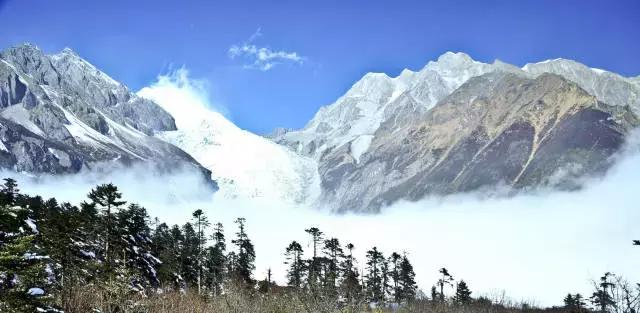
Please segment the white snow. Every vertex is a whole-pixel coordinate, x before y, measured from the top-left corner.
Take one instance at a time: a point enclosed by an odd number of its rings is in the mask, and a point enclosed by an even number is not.
[[[33,233],[38,234],[39,232],[35,223],[32,218],[27,218],[25,221],[25,223],[29,226]]]
[[[351,142],[351,144],[350,148],[351,154],[356,161],[356,163],[360,163],[360,158],[363,153],[367,151],[374,137],[373,135],[362,135],[357,138]]]
[[[59,61],[66,58],[71,64],[79,67],[81,72],[90,73],[94,73],[104,81],[114,86],[121,86],[118,82],[105,73],[96,68],[95,66],[78,56],[73,50],[69,48],[64,48],[61,52],[50,56],[55,61]]]
[[[30,131],[40,136],[45,136],[44,132],[36,125],[30,120],[30,115],[29,111],[25,109],[22,105],[14,105],[6,108],[0,112],[0,116],[21,125]]]
[[[27,292],[27,294],[33,296],[37,296],[44,295],[44,290],[40,288],[34,287],[35,288],[30,288]]]
[[[174,117],[178,130],[159,133],[158,137],[181,148],[192,156],[201,164],[212,171],[212,178],[218,182],[220,189],[216,196],[227,198],[266,198],[289,202],[301,202],[313,199],[319,194],[319,181],[316,162],[310,158],[300,156],[286,148],[267,139],[239,128],[219,113],[208,109],[208,96],[201,84],[188,78],[188,73],[184,69],[178,71],[171,76],[161,76],[157,83],[138,91],[139,95],[155,101]]]
[[[469,79],[497,69],[497,66],[474,61],[467,54],[447,52],[434,61],[428,63],[422,70],[415,72],[405,69],[396,77],[392,78],[383,73],[366,73],[362,79],[355,83],[347,93],[332,104],[321,108],[304,129],[285,133],[281,139],[296,146],[296,150],[304,153],[306,147],[314,143],[317,148],[312,152],[306,154],[318,160],[327,149],[339,147],[357,140],[360,145],[371,141],[367,137],[359,138],[373,134],[388,117],[391,111],[409,100],[421,105],[428,109]]]
[[[92,251],[90,251],[80,250],[80,252],[83,256],[91,258],[95,258],[95,253]]]
[[[0,141],[0,151],[2,151],[9,152],[7,148],[3,142],[2,141],[1,139]]]
[[[92,145],[96,147],[108,150],[111,150],[115,147],[119,148],[134,157],[144,160],[144,158],[129,149],[120,142],[117,142],[113,139],[104,135],[87,125],[70,112],[63,107],[54,102],[63,112],[68,122],[65,126],[71,135],[77,140],[86,144]],[[120,126],[123,130],[124,127]],[[113,125],[110,122],[109,125]],[[112,148],[109,144],[113,146]],[[112,123],[116,122],[111,121]]]
[[[36,253],[32,253],[28,252],[24,254],[23,257],[26,260],[38,260],[47,259],[50,257],[48,256],[37,255]]]

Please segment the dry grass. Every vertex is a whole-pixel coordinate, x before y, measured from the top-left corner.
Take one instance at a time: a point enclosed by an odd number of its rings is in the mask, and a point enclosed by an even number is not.
[[[243,288],[230,288],[225,295],[215,297],[201,296],[191,292],[177,292],[156,293],[146,296],[141,294],[116,292],[107,288],[96,288],[92,286],[82,286],[68,289],[63,298],[62,306],[67,313],[86,313],[90,312],[113,313],[178,313],[182,312],[197,313],[346,313],[369,312],[395,312],[412,313],[416,312],[435,313],[539,313],[552,311],[556,313],[563,313],[561,309],[549,310],[529,309],[525,307],[508,307],[503,305],[487,304],[475,304],[467,306],[458,306],[446,304],[435,304],[429,301],[417,301],[409,305],[398,308],[370,309],[363,303],[358,304],[351,307],[337,307],[335,299],[288,291],[261,293]]]

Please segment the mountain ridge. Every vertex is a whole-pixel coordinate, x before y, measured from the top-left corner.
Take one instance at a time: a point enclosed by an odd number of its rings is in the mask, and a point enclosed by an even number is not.
[[[519,67],[496,60],[492,63],[477,62],[465,53],[447,52],[418,71],[404,70],[394,78],[382,73],[367,73],[332,104],[321,107],[312,119],[301,130],[277,129],[271,135],[263,137],[242,130],[220,114],[207,109],[205,104],[180,102],[186,99],[151,93],[147,87],[135,94],[68,48],[56,54],[46,55],[32,44],[0,51],[0,166],[18,171],[41,173],[76,173],[106,161],[126,165],[138,162],[157,164],[160,169],[170,170],[178,164],[185,164],[220,182],[222,196],[230,198],[261,198],[329,208],[336,211],[374,212],[396,200],[416,200],[429,195],[443,195],[506,186],[518,190],[548,186],[565,189],[579,188],[579,178],[603,174],[611,164],[611,158],[621,147],[627,134],[640,123],[637,116],[640,109],[640,77],[626,77],[564,59],[548,60]]]
[[[149,100],[139,97],[69,49],[64,50],[57,54],[47,55],[34,45],[27,44],[0,51],[0,138],[3,142],[2,167],[20,171],[36,173],[73,173],[92,168],[95,164],[109,162],[126,166],[136,162],[152,163],[159,171],[169,171],[186,166],[200,172],[215,190],[215,184],[209,179],[210,173],[185,152],[150,135],[158,131],[175,129],[174,119],[156,104]]]
[[[630,128],[637,126],[637,115],[640,105],[635,99],[639,90],[633,79],[596,69],[592,69],[574,61],[559,59],[527,64],[521,68],[497,60],[490,64],[474,61],[468,54],[447,52],[439,57],[437,61],[430,61],[418,72],[403,70],[399,76],[392,77],[382,74],[366,74],[343,96],[330,105],[322,107],[314,117],[304,128],[280,133],[272,139],[304,155],[308,155],[317,159],[323,186],[322,201],[336,210],[348,210],[367,211],[369,207],[375,211],[389,202],[384,199],[370,205],[361,197],[372,198],[389,191],[384,182],[403,178],[397,171],[407,170],[408,164],[396,164],[393,170],[377,168],[361,168],[379,148],[376,144],[382,135],[391,136],[386,144],[395,148],[388,157],[394,159],[403,153],[413,153],[424,148],[418,147],[406,151],[393,144],[392,140],[407,142],[415,139],[408,139],[398,132],[407,123],[427,116],[441,105],[443,100],[455,93],[471,80],[495,73],[501,73],[535,81],[539,76],[548,79],[552,74],[572,83],[585,94],[591,95],[598,100],[605,115],[616,115],[621,110],[633,116],[626,120],[621,134],[623,138]],[[420,197],[435,193],[440,194],[451,193],[432,186],[411,195],[407,194],[409,187],[397,193],[404,195],[390,197],[396,200],[404,198],[416,200]],[[584,175],[601,173],[608,166],[605,158],[601,158],[602,167],[596,165],[592,172],[582,171]],[[606,139],[615,142],[613,149],[603,152],[610,157],[621,145],[614,134]],[[465,100],[475,102],[485,90],[477,89]],[[357,129],[360,121],[376,120],[375,125],[366,125],[365,130]],[[527,184],[513,184],[518,188],[531,187],[543,182],[539,179]],[[374,86],[372,96],[362,91],[364,86]],[[463,188],[454,192],[472,191],[478,188]],[[389,86],[392,81],[401,81],[400,86]],[[374,178],[366,175],[383,172],[381,176]],[[521,169],[517,178],[523,177],[526,167]],[[585,114],[583,122],[587,123],[590,118]],[[551,104],[561,107],[564,103],[556,102]],[[422,164],[410,163],[419,169]],[[504,90],[505,96],[512,91]],[[453,130],[458,125],[449,125]],[[606,86],[613,86],[615,91]],[[554,173],[546,173],[549,177]]]

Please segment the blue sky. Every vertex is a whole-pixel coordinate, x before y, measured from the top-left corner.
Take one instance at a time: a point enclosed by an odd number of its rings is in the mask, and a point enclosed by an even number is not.
[[[4,48],[24,42],[32,42],[47,52],[55,52],[68,46],[118,80],[137,90],[152,83],[156,76],[177,67],[186,66],[193,77],[208,79],[213,102],[227,108],[229,117],[239,126],[258,133],[266,133],[278,126],[301,128],[322,105],[332,103],[368,70],[396,75],[405,67],[416,70],[446,51],[462,51],[481,61],[490,62],[496,59],[519,65],[532,61],[561,57],[574,59],[591,66],[615,71],[627,76],[640,75],[640,1],[573,1],[551,0],[525,1],[245,1],[145,1],[92,1],[0,0],[0,47]]]

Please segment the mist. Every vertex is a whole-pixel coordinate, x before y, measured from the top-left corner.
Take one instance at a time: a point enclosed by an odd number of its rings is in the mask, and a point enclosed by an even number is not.
[[[406,252],[414,265],[419,287],[426,292],[437,280],[437,269],[446,266],[455,278],[467,280],[475,296],[498,294],[504,291],[511,299],[532,301],[540,305],[557,305],[568,292],[591,294],[591,281],[607,271],[622,275],[633,282],[639,281],[640,249],[631,245],[631,240],[640,238],[637,194],[640,178],[640,156],[634,144],[619,156],[615,166],[601,179],[589,181],[583,190],[572,192],[540,191],[508,198],[500,197],[493,198],[475,194],[460,195],[443,198],[431,198],[416,202],[400,202],[386,208],[379,214],[364,215],[350,214],[337,215],[321,209],[262,199],[224,199],[211,195],[197,172],[187,170],[156,175],[143,166],[130,169],[113,170],[109,175],[87,172],[74,175],[33,177],[3,171],[3,177],[11,176],[17,179],[23,192],[78,204],[95,184],[112,182],[118,186],[129,203],[139,203],[147,208],[150,215],[170,224],[181,224],[190,220],[192,210],[203,209],[211,222],[223,222],[228,241],[233,237],[236,229],[233,220],[238,217],[247,217],[248,232],[256,247],[257,256],[255,278],[262,279],[270,267],[278,283],[284,283],[285,269],[283,251],[291,240],[302,242],[307,254],[311,251],[309,238],[303,230],[316,225],[329,237],[339,238],[343,244],[350,242],[356,245],[356,253],[362,270],[365,251],[376,245],[388,256],[392,251]]]
[[[638,197],[640,182],[640,134],[631,135],[625,149],[616,157],[615,164],[603,178],[585,181],[583,190],[569,192],[540,190],[508,197],[474,193],[438,198],[429,198],[416,202],[399,202],[383,209],[381,213],[368,215],[346,214],[338,215],[321,208],[264,198],[230,199],[211,193],[198,172],[186,169],[160,174],[142,165],[131,168],[116,168],[106,172],[86,171],[73,175],[31,177],[24,174],[2,172],[3,177],[16,177],[23,192],[78,204],[96,184],[112,182],[119,187],[125,200],[145,206],[150,215],[170,224],[182,224],[189,221],[193,210],[203,209],[211,222],[223,222],[229,247],[236,229],[233,222],[238,216],[247,218],[248,233],[257,248],[255,279],[264,279],[268,268],[272,269],[276,282],[285,283],[284,249],[293,240],[300,242],[308,256],[311,251],[310,240],[304,229],[315,226],[321,229],[327,238],[336,237],[344,244],[350,242],[355,245],[359,269],[363,269],[365,252],[375,245],[388,256],[393,252],[406,252],[414,266],[419,287],[427,293],[437,280],[439,268],[446,267],[456,280],[463,279],[469,284],[474,296],[504,293],[515,301],[524,300],[544,306],[559,305],[567,292],[589,295],[592,291],[592,281],[608,271],[622,275],[633,282],[640,282],[640,249],[631,245],[632,239],[640,239],[640,211]],[[204,96],[195,94],[199,102],[206,101]],[[209,104],[208,109],[217,107]]]

